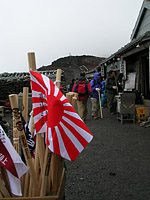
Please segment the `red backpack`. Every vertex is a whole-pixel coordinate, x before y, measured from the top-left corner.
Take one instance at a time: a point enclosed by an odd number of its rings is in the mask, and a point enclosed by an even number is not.
[[[87,88],[86,84],[87,86],[86,81],[80,81],[77,83],[78,87],[78,92],[79,96],[83,96],[87,93],[87,89],[85,88]]]

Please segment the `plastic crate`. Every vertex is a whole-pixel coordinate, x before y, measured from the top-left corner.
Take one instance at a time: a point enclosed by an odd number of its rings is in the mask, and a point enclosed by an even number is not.
[[[142,121],[146,121],[146,108],[144,107],[137,107],[136,110],[136,121],[139,123],[144,122]]]

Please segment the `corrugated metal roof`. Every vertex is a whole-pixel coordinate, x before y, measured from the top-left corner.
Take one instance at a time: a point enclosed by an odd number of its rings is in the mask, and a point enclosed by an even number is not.
[[[135,48],[136,45],[140,42],[140,43],[146,41],[146,40],[150,40],[150,31],[147,32],[138,38],[137,39],[133,39],[130,43],[126,44],[125,46],[121,48],[116,52],[109,57],[107,58],[98,65],[101,65],[105,63],[115,57],[120,56],[124,53],[128,51],[133,48]]]

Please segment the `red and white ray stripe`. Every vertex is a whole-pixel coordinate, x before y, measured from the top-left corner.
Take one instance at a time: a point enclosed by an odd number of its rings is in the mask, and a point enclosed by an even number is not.
[[[71,160],[75,160],[79,153],[85,148],[88,143],[92,140],[93,136],[75,110],[55,84],[47,77],[36,72],[30,72],[32,88],[32,95],[33,111],[35,127],[37,133],[46,132],[47,127],[46,143],[50,150],[55,153],[66,159]]]

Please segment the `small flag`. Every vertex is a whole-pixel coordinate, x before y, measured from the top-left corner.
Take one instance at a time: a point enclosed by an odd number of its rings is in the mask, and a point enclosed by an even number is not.
[[[13,194],[18,196],[22,196],[21,189],[20,179],[22,175],[26,173],[29,169],[22,161],[19,155],[14,148],[11,143],[9,139],[1,126],[0,127],[0,165],[1,165],[6,169],[8,176],[8,177],[10,184],[11,190]]]
[[[74,161],[79,154],[93,138],[93,136],[75,110],[55,84],[47,77],[39,73],[35,72],[30,72],[32,89],[32,98],[33,110],[34,122],[36,133],[46,132],[46,143],[50,150],[55,153],[66,159]]]
[[[28,126],[25,121],[22,115],[21,114],[22,125],[23,123],[24,131],[26,136],[27,142],[29,149],[30,152],[32,156],[33,156],[33,155],[35,148],[35,142],[33,137],[32,136],[31,132],[29,130]]]

